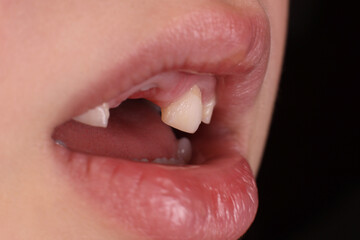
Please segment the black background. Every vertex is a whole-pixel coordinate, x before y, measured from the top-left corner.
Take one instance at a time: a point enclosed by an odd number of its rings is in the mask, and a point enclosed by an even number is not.
[[[263,161],[257,180],[259,189],[260,204],[258,214],[253,225],[243,238],[244,240],[275,239],[279,240],[286,239],[324,239],[328,240],[339,239],[360,239],[360,174],[359,162],[360,136],[359,132],[360,92],[359,76],[360,66],[359,38],[360,26],[360,8],[354,6],[358,1],[293,0],[291,3],[287,47],[283,73],[270,134]]]

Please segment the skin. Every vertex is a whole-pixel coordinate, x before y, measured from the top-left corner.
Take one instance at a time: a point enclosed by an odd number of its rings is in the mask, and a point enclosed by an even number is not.
[[[135,39],[142,39],[151,35],[162,27],[170,19],[181,16],[191,9],[231,3],[235,6],[246,4],[254,4],[264,8],[269,20],[271,33],[270,59],[264,82],[256,102],[247,117],[247,158],[254,173],[258,170],[269,126],[279,79],[285,42],[287,11],[288,3],[284,0],[251,0],[221,1],[202,0],[170,1],[160,0],[88,1],[54,0],[18,1],[0,0],[0,108],[1,112],[0,127],[0,239],[144,239],[124,228],[115,228],[107,223],[107,219],[87,205],[72,189],[49,158],[51,154],[47,150],[47,145],[55,124],[59,121],[61,112],[67,99],[64,93],[70,95],[80,91],[90,80],[92,59],[99,59],[97,63],[106,62],[107,56],[98,50],[107,45],[101,37],[102,31],[116,31],[116,40],[119,52],[125,55],[130,51]],[[88,66],[88,71],[79,71],[83,66]],[[88,54],[90,48],[92,54]]]

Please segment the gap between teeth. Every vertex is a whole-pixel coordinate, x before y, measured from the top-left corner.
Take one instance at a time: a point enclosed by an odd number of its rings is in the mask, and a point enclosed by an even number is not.
[[[202,103],[201,89],[196,85],[191,88],[179,98],[169,104],[168,106],[161,109],[161,118],[164,123],[183,132],[191,133],[195,133],[201,122],[208,124],[210,123],[214,107],[216,103],[215,97],[206,103]],[[109,110],[109,103],[104,103],[72,119],[85,124],[96,127],[102,127],[106,128],[108,124],[108,120],[110,115]]]

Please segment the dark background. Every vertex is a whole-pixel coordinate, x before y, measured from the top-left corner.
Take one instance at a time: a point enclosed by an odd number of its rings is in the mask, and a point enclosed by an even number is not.
[[[288,40],[283,73],[270,134],[263,161],[257,180],[259,189],[260,204],[258,214],[253,225],[243,239],[247,240],[272,239],[282,240],[323,239],[329,240],[338,239],[360,239],[360,170],[359,166],[360,156],[360,121],[357,115],[360,111],[360,86],[359,82],[360,60],[359,42],[360,23],[360,9],[354,5],[357,1],[293,0],[291,4]]]

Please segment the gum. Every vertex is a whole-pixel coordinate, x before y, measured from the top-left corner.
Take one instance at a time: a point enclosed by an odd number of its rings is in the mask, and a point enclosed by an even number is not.
[[[190,73],[183,71],[173,71],[159,74],[153,77],[123,93],[113,100],[109,102],[110,108],[116,107],[127,99],[136,99],[143,98],[148,100],[159,106],[161,108],[166,107],[186,93],[190,88],[196,84],[200,88],[202,95],[202,101],[204,105],[209,102],[215,97],[216,77],[215,75]]]

